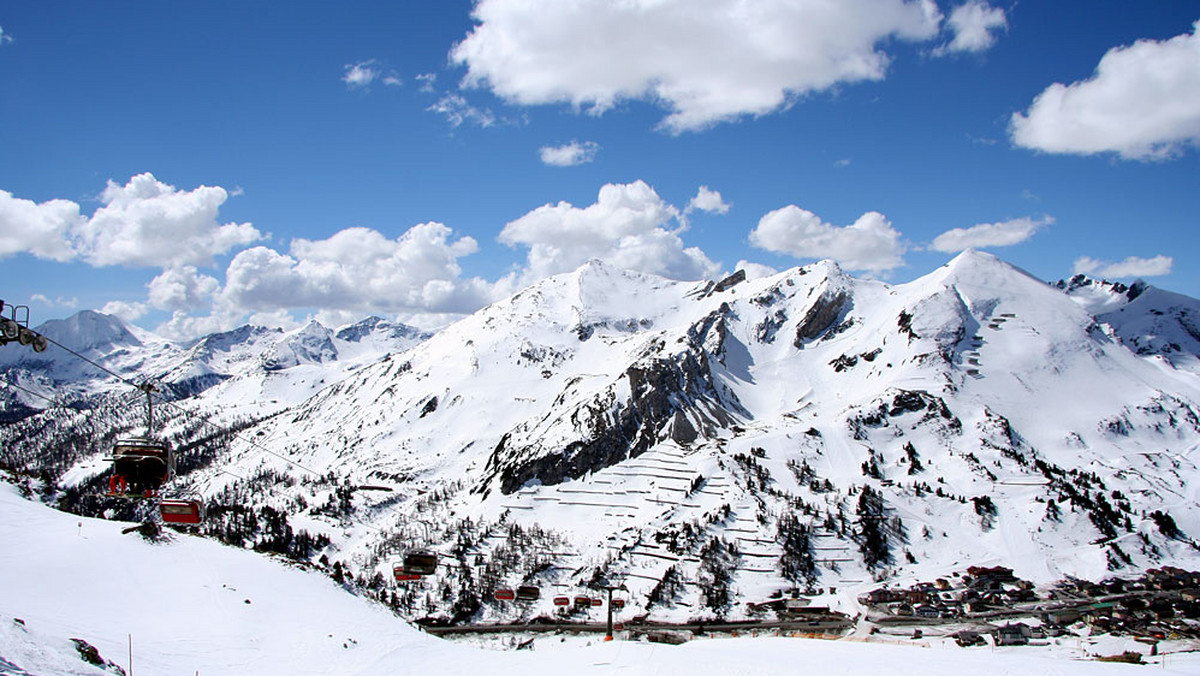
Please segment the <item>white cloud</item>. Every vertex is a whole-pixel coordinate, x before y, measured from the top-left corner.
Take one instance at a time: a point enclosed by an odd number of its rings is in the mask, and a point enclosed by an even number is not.
[[[9,35],[5,33],[2,27],[0,27],[0,46],[12,42],[13,38]]]
[[[1007,19],[1004,9],[991,7],[988,3],[981,0],[973,0],[954,8],[947,20],[948,28],[955,34],[950,42],[937,48],[933,52],[936,57],[954,53],[970,52],[975,53],[984,51],[993,46],[996,40],[995,31],[1007,29]]]
[[[348,228],[324,240],[293,240],[289,255],[259,246],[241,252],[231,261],[218,302],[242,312],[303,308],[353,310],[363,313],[384,314],[405,311],[470,312],[495,299],[493,288],[481,279],[462,279],[457,259],[475,252],[479,246],[470,236],[451,241],[451,230],[443,224],[431,222],[415,226],[393,241],[368,228]]]
[[[403,84],[402,80],[394,70],[384,70],[375,59],[371,59],[353,64],[346,64],[344,68],[345,72],[341,80],[351,89],[365,89],[378,80],[388,86],[399,86]]]
[[[931,247],[935,250],[948,253],[956,253],[969,248],[983,248],[1009,246],[1026,241],[1039,230],[1054,223],[1053,217],[1046,216],[1040,219],[1020,218],[1003,222],[978,224],[969,228],[956,228],[943,232],[934,239]]]
[[[1130,46],[1114,48],[1104,55],[1091,78],[1068,85],[1054,83],[1036,97],[1026,114],[1013,113],[1009,133],[1016,145],[1052,153],[1092,154],[1112,151],[1127,159],[1147,160],[1170,158],[1189,146],[1200,145],[1200,24],[1198,20],[1191,34],[1183,34],[1165,41],[1141,40]]]
[[[146,305],[142,303],[132,303],[121,301],[111,301],[98,310],[103,313],[115,316],[127,322],[132,322],[145,315],[148,309]]]
[[[937,35],[941,16],[932,0],[757,0],[751,4],[740,0],[575,0],[480,0],[472,13],[478,25],[450,52],[453,61],[468,68],[463,85],[486,87],[509,102],[521,105],[564,103],[599,114],[626,100],[646,100],[663,106],[670,112],[661,125],[674,133],[695,130],[748,115],[764,115],[786,108],[799,96],[845,83],[883,79],[891,58],[877,46],[894,39],[924,41]]]
[[[437,102],[427,108],[429,111],[438,113],[444,116],[452,127],[456,128],[467,122],[471,122],[483,128],[492,127],[496,122],[496,117],[490,109],[474,107],[463,96],[452,93],[446,93]]]
[[[1158,255],[1152,258],[1144,258],[1133,256],[1119,262],[1107,262],[1087,257],[1081,257],[1074,262],[1074,273],[1098,277],[1113,278],[1164,276],[1170,274],[1173,263],[1172,257]]]
[[[132,177],[124,187],[111,181],[100,197],[105,206],[97,210],[89,220],[78,228],[79,248],[85,260],[96,266],[117,265],[167,268],[176,265],[209,265],[215,256],[262,239],[263,235],[249,223],[220,225],[216,220],[218,209],[229,196],[222,187],[201,186],[187,193],[159,181],[149,172]]]
[[[419,91],[427,93],[433,93],[435,90],[435,86],[437,77],[435,73],[423,73],[415,76],[416,80],[421,83]]]
[[[182,266],[164,271],[148,284],[149,293],[148,300],[151,306],[159,309],[174,310],[191,310],[207,305],[220,287],[220,283],[213,277],[201,274],[192,266]]]
[[[740,260],[734,268],[736,270],[744,270],[748,280],[764,278],[776,275],[779,271],[772,267],[762,264],[744,260]]]
[[[213,315],[205,316],[193,316],[182,310],[176,310],[172,315],[171,319],[153,328],[154,333],[165,338],[178,341],[184,341],[233,328],[241,317]],[[271,326],[271,324],[251,319],[248,323],[260,326]]]
[[[555,274],[573,270],[594,257],[622,267],[676,279],[692,280],[719,275],[719,267],[697,248],[685,248],[681,238],[680,211],[663,200],[651,186],[640,180],[627,184],[607,184],[600,189],[597,202],[581,209],[567,202],[544,205],[507,224],[499,236],[499,240],[511,246],[529,246],[524,284]],[[678,225],[674,230],[667,227],[673,222]]]
[[[592,162],[601,147],[596,143],[588,141],[584,142],[573,141],[560,146],[544,146],[539,149],[539,155],[542,162],[548,166],[567,167]]]
[[[0,259],[19,253],[28,253],[40,258],[62,261],[72,260],[77,254],[71,239],[71,232],[84,222],[78,204],[67,200],[56,199],[38,204],[32,201],[14,197],[11,193],[0,190]]]
[[[826,223],[815,214],[794,205],[789,205],[765,215],[750,234],[750,244],[769,251],[786,254],[803,259],[833,259],[846,269],[885,272],[904,265],[903,254],[906,249],[900,239],[900,234],[882,214],[873,211],[865,213],[849,226],[841,227]]]
[[[77,297],[59,297],[51,299],[43,294],[37,293],[31,294],[31,300],[40,303],[49,307],[59,307],[72,308],[77,307],[79,303]]]
[[[699,188],[696,196],[691,199],[685,211],[690,212],[698,210],[708,213],[726,214],[730,210],[731,206],[724,201],[719,191],[712,190],[706,186],[701,185]]]
[[[346,83],[348,87],[355,88],[360,88],[367,87],[379,77],[379,70],[374,65],[374,61],[370,60],[353,64],[348,64],[344,66],[345,72],[341,80]]]

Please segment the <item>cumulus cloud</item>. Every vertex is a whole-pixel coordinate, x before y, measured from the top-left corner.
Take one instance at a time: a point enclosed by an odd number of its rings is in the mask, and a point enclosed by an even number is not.
[[[758,263],[745,260],[740,260],[735,267],[736,270],[744,270],[748,280],[764,278],[776,275],[779,271],[773,267]]]
[[[969,228],[955,228],[942,233],[934,239],[931,247],[935,250],[948,253],[955,253],[971,248],[979,249],[1014,245],[1026,241],[1039,230],[1054,223],[1053,217],[1046,216],[1036,220],[1026,217],[1002,222],[978,224]]]
[[[127,322],[133,322],[145,315],[148,309],[146,305],[142,303],[119,301],[112,301],[105,304],[99,311],[105,314],[115,316]]]
[[[947,20],[947,26],[954,35],[951,41],[935,49],[933,53],[937,56],[966,52],[975,53],[984,51],[992,47],[996,40],[995,32],[1007,28],[1007,19],[1004,9],[991,7],[988,3],[980,0],[972,0],[965,4],[955,7]]]
[[[76,257],[77,253],[70,234],[84,222],[78,204],[67,200],[56,199],[40,203],[14,197],[11,193],[0,190],[0,259],[19,253],[28,253],[40,258],[66,262]]]
[[[480,0],[472,13],[477,25],[451,52],[452,61],[467,68],[464,86],[486,87],[509,102],[521,105],[564,103],[599,114],[626,100],[647,100],[670,111],[661,126],[674,133],[696,130],[749,115],[765,115],[788,107],[797,97],[841,84],[884,78],[891,58],[878,46],[895,39],[923,42],[936,36],[942,16],[931,0],[758,0],[752,4],[737,0],[632,0],[624,3],[605,0]]]
[[[1087,257],[1081,257],[1074,262],[1074,273],[1098,277],[1115,278],[1163,276],[1170,274],[1173,263],[1172,257],[1158,255],[1152,258],[1144,258],[1132,256],[1118,262],[1107,262]]]
[[[626,268],[682,280],[693,280],[718,275],[721,268],[697,248],[686,248],[679,234],[683,229],[680,210],[663,200],[651,186],[640,180],[627,184],[608,184],[602,187],[594,204],[581,208],[566,202],[544,205],[507,224],[499,236],[500,241],[509,245],[529,247],[524,281],[528,283],[551,275],[573,270],[592,258],[601,259]]]
[[[1178,154],[1186,147],[1200,144],[1200,22],[1196,22],[1191,34],[1183,34],[1165,41],[1143,40],[1129,46],[1114,48],[1104,55],[1091,78],[1068,85],[1054,83],[1038,95],[1027,112],[1012,114],[1009,131],[1014,143],[1020,146],[1052,153],[1089,154],[1113,152],[1126,159],[1144,160],[1165,159]]]
[[[461,95],[448,92],[426,110],[443,115],[452,127],[456,128],[468,122],[484,128],[493,126],[496,122],[496,117],[490,109],[476,107],[471,104]]]
[[[432,222],[415,226],[394,240],[368,228],[347,228],[324,240],[293,240],[289,255],[260,246],[240,252],[230,263],[219,301],[242,311],[268,312],[281,308],[334,308],[370,313],[413,311],[471,312],[494,299],[492,287],[480,279],[462,279],[457,259],[475,252],[479,246],[470,236],[452,240],[452,231],[443,224]]]
[[[764,215],[750,235],[751,245],[773,252],[783,253],[802,259],[833,259],[846,269],[868,271],[877,273],[886,272],[904,265],[903,255],[905,248],[899,234],[883,214],[874,211],[865,213],[849,226],[841,227],[824,222],[816,214],[794,205],[789,205]]]
[[[200,274],[194,266],[181,266],[164,271],[148,284],[149,295],[148,299],[151,306],[166,310],[191,310],[207,305],[220,287],[219,281],[208,275]]]
[[[228,199],[228,193],[221,187],[201,186],[191,191],[182,191],[159,181],[149,172],[132,177],[123,187],[111,181],[100,197],[103,204],[78,230],[79,248],[86,261],[96,266],[115,265],[167,268],[176,265],[209,265],[215,256],[262,239],[263,235],[249,223],[219,224],[216,219],[219,207]]]
[[[685,211],[690,212],[698,210],[708,213],[725,214],[731,209],[730,205],[724,201],[719,191],[712,190],[706,186],[701,185],[699,188],[696,196],[691,199]]]
[[[583,142],[574,141],[560,146],[545,146],[539,149],[539,155],[542,162],[548,166],[567,167],[592,162],[600,149],[598,144],[589,141]]]

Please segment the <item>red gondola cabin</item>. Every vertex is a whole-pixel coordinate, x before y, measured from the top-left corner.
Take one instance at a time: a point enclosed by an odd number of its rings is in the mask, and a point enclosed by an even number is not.
[[[164,523],[187,525],[196,525],[202,522],[203,514],[200,502],[195,500],[169,500],[165,499],[160,502],[160,515]]]

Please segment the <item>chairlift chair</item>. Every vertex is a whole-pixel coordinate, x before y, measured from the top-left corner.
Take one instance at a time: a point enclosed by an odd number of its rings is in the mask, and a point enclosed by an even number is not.
[[[398,582],[404,582],[420,580],[423,575],[408,573],[404,572],[404,567],[402,564],[398,564],[393,567],[394,579]]]
[[[405,555],[402,567],[402,573],[412,575],[431,575],[436,571],[438,564],[438,558],[436,554],[425,551],[419,552],[411,552]]]
[[[110,479],[110,492],[115,494],[136,493],[154,494],[174,476],[175,458],[170,446],[164,441],[153,438],[153,404],[151,394],[157,389],[148,382],[137,387],[146,394],[146,409],[147,415],[146,436],[121,439],[114,445],[112,460],[114,464],[113,475]]]
[[[199,525],[203,519],[203,510],[200,502],[196,500],[178,499],[162,499],[159,504],[162,521],[166,523],[184,525]]]
[[[114,464],[113,476],[110,480],[110,489],[115,493],[142,493],[153,494],[174,476],[174,456],[169,445],[163,441],[143,437],[120,439],[114,446],[112,460]]]

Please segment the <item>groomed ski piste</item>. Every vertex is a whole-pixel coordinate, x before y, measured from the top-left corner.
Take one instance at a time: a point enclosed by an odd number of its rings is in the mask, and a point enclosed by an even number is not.
[[[137,675],[296,674],[478,674],[556,676],[563,673],[678,674],[919,674],[930,676],[1037,674],[1061,675],[1141,673],[1141,666],[1095,662],[1093,657],[1146,649],[1125,638],[1070,638],[1042,647],[962,649],[949,639],[864,641],[853,637],[838,641],[784,637],[703,638],[678,646],[622,640],[604,642],[595,637],[540,635],[526,651],[497,650],[428,636],[376,604],[350,594],[322,573],[307,571],[264,556],[175,532],[162,542],[149,542],[137,533],[121,534],[132,524],[70,516],[27,499],[10,483],[0,485],[0,675],[26,676],[114,674],[120,668]],[[1159,674],[1200,674],[1200,654],[1184,651],[1195,647],[1164,642],[1159,656],[1147,658]],[[106,669],[82,662],[72,638],[93,645],[110,665]]]

